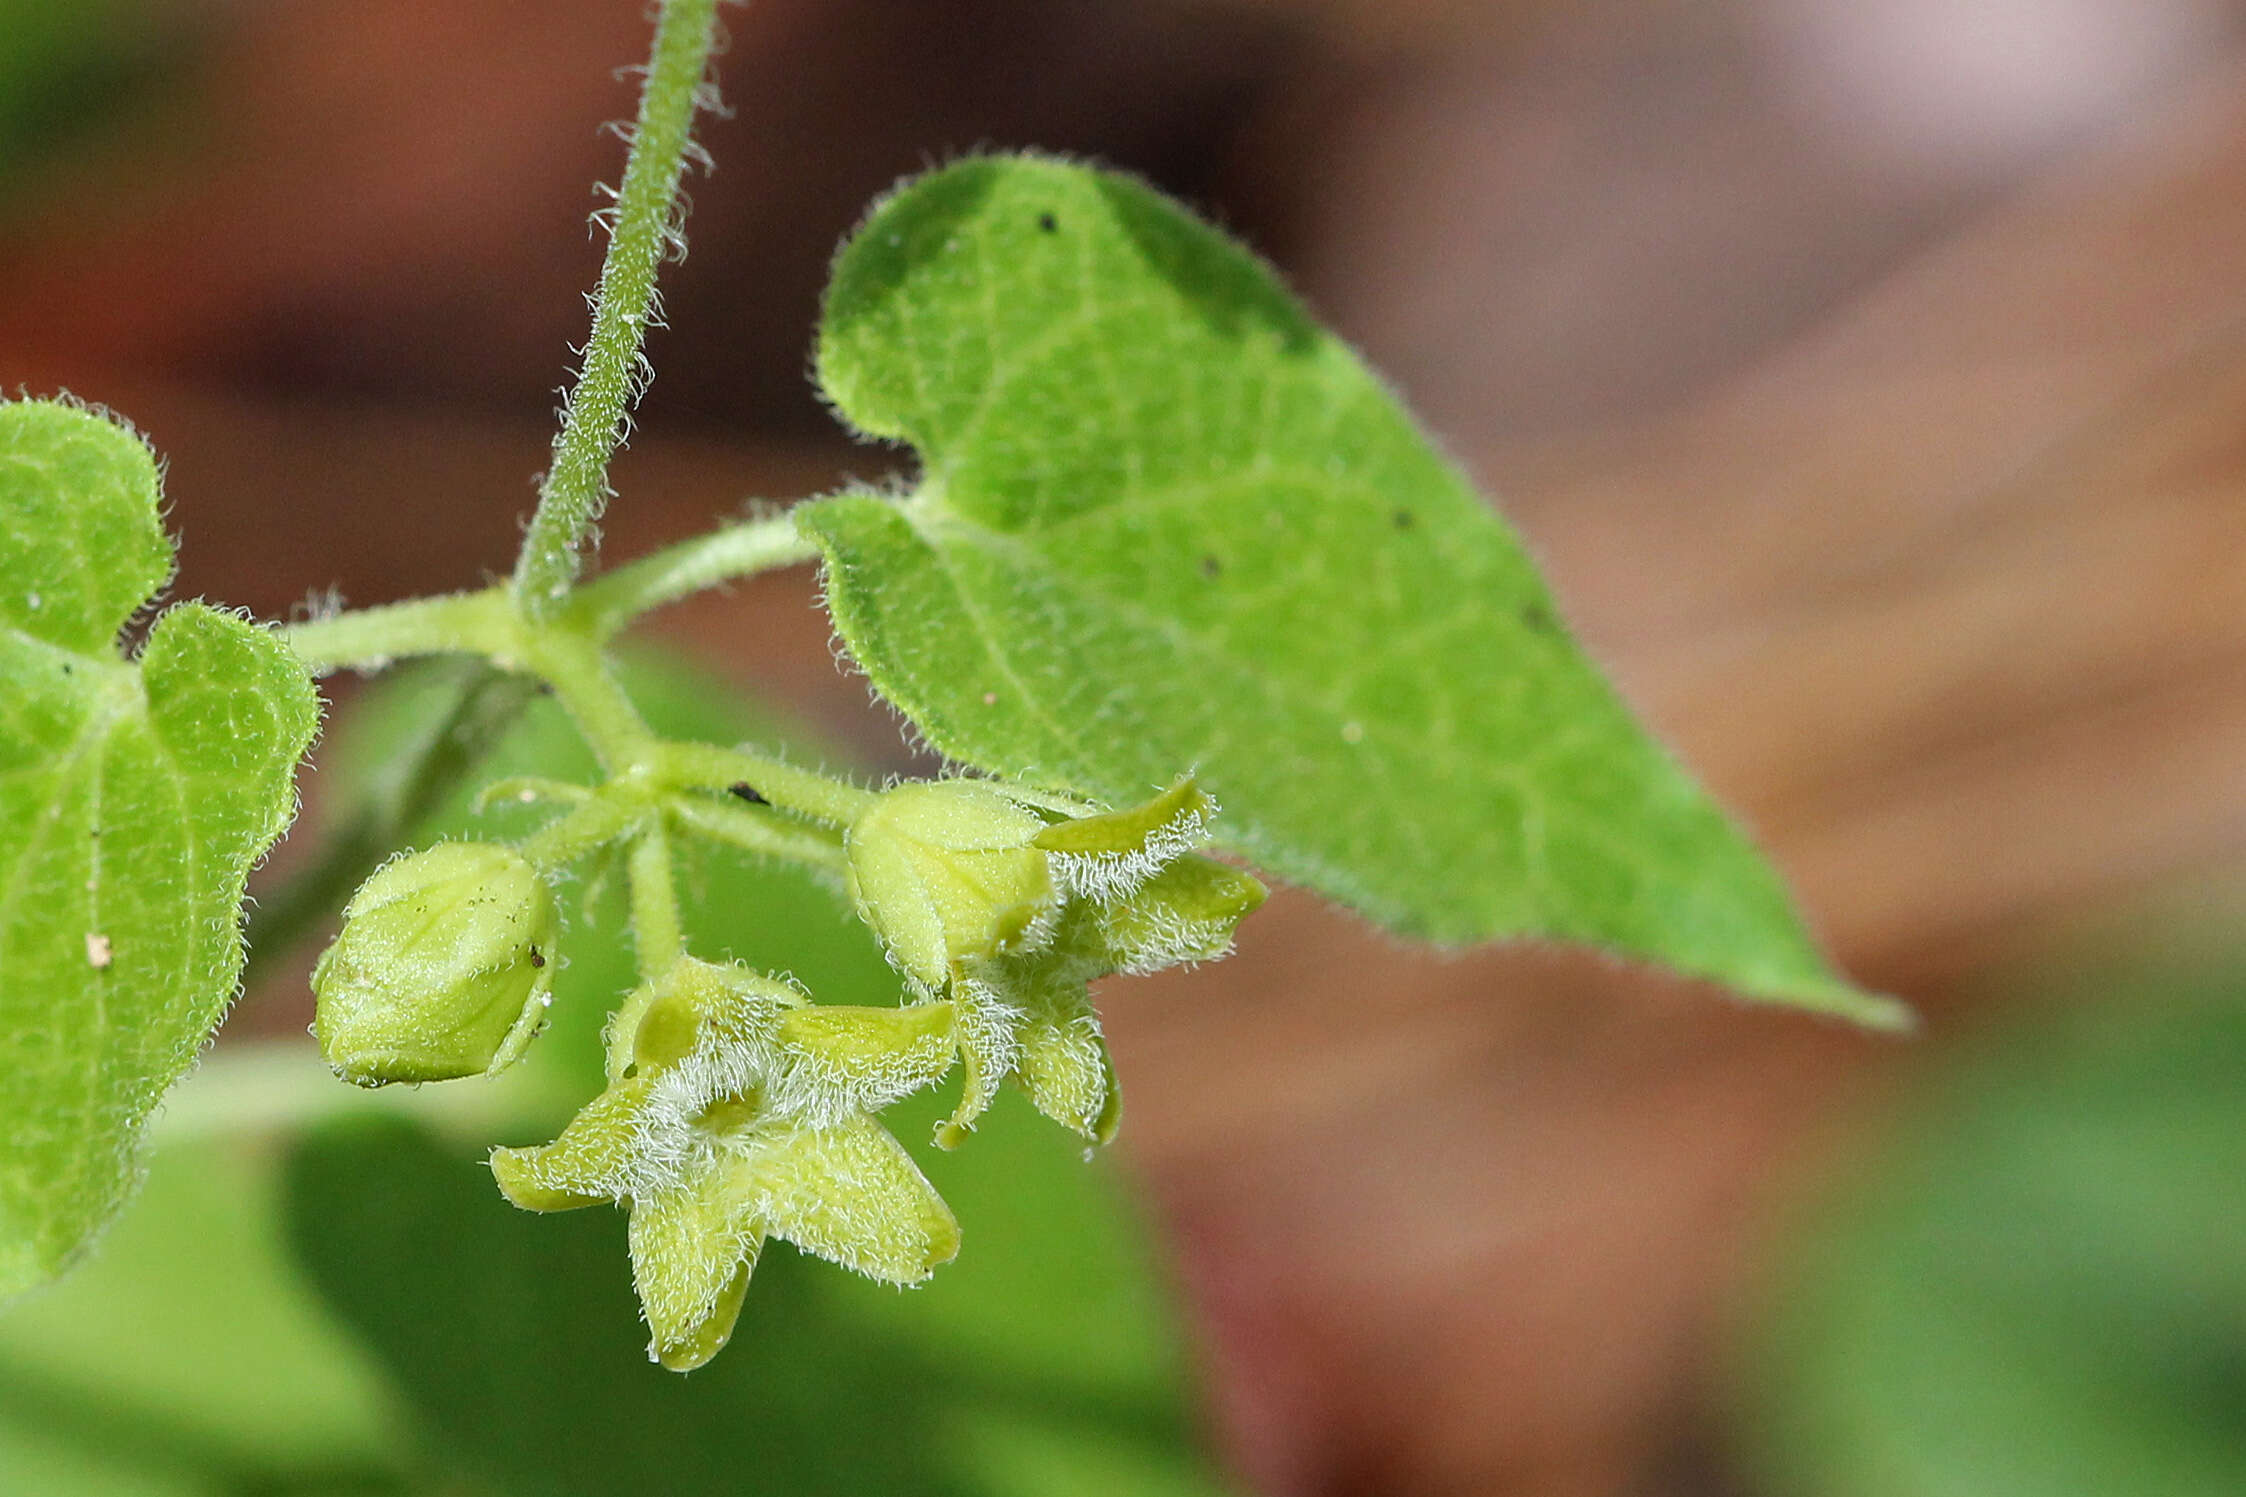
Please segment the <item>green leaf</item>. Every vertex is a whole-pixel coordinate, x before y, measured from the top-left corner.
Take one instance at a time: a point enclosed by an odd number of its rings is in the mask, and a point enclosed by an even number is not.
[[[2246,1490],[2246,1030],[2246,950],[2182,983],[2157,960],[2077,1012],[2026,1002],[1903,1095],[1900,1125],[1799,1225],[1769,1286],[1748,1348],[1741,1442],[1767,1478],[1756,1489],[1821,1497],[2065,1497],[2087,1492],[2222,1497]]]
[[[1591,942],[1729,983],[1745,993],[1892,1025],[1902,1011],[1850,989],[1824,965],[1772,870],[1633,719],[1572,642],[1519,543],[1347,348],[1312,323],[1262,264],[1138,182],[1044,159],[976,158],[919,179],[879,206],[838,257],[819,342],[818,375],[842,413],[865,433],[915,447],[923,480],[908,502],[850,493],[805,507],[800,523],[826,554],[829,604],[842,638],[873,682],[942,753],[979,768],[1115,803],[1133,803],[1190,768],[1224,806],[1217,834],[1264,866],[1405,931],[1449,942],[1540,934]]]
[[[155,460],[137,436],[88,411],[59,403],[0,404],[0,1120],[10,1144],[0,1163],[0,1295],[55,1275],[108,1219],[130,1188],[137,1139],[151,1108],[187,1067],[233,995],[242,960],[239,915],[246,873],[288,822],[294,806],[293,769],[317,726],[318,704],[305,671],[278,638],[241,618],[196,602],[176,605],[156,620],[136,661],[119,650],[120,629],[169,578],[172,552],[162,528]]]

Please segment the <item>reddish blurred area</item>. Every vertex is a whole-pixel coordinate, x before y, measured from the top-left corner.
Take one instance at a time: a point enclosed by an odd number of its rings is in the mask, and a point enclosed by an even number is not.
[[[722,120],[653,354],[659,373],[606,527],[616,557],[689,533],[751,494],[785,499],[897,461],[841,442],[802,376],[824,260],[870,198],[901,174],[974,146],[1041,146],[1139,170],[1244,233],[1390,376],[1515,518],[1553,573],[1578,628],[1654,723],[1759,832],[1852,972],[1920,1002],[1931,1023],[1915,1046],[1876,1042],[1576,955],[1516,949],[1433,958],[1295,896],[1275,901],[1225,968],[1110,992],[1131,1159],[1165,1214],[1206,1332],[1224,1436],[1242,1474],[1267,1493],[1703,1494],[1739,1490],[1711,1430],[1717,1340],[1770,1213],[1852,1113],[1966,1022],[1982,975],[2077,917],[2239,864],[2246,839],[2246,67],[2234,7],[2207,0],[1736,1],[1166,0],[1136,5],[770,0],[732,15]],[[280,615],[332,585],[357,604],[472,583],[507,564],[599,250],[584,220],[620,149],[595,126],[626,113],[643,18],[622,0],[234,0],[144,6],[167,50],[140,88],[0,175],[0,385],[71,390],[131,414],[167,454],[184,589]],[[830,660],[806,575],[679,608],[660,627],[721,670],[795,705],[879,762],[903,762],[891,721]]]

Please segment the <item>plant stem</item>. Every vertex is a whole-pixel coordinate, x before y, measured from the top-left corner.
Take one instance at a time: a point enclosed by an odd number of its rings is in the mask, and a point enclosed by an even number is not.
[[[505,594],[493,588],[477,592],[430,597],[368,609],[348,611],[282,629],[282,635],[314,676],[341,669],[379,670],[401,657],[447,653],[483,655],[504,669],[515,669],[517,623]]]
[[[781,513],[729,526],[689,539],[590,581],[577,590],[569,603],[572,620],[598,640],[604,641],[642,614],[723,582],[814,560],[818,553],[815,544],[797,535],[791,514]]]
[[[613,209],[611,238],[596,295],[592,325],[576,383],[569,392],[537,509],[519,556],[511,587],[518,607],[527,619],[547,619],[566,601],[580,565],[578,551],[608,498],[607,466],[622,438],[628,411],[647,380],[641,348],[646,328],[659,314],[655,278],[665,251],[679,241],[674,207],[715,34],[716,0],[663,0],[624,172]]]
[[[609,776],[634,781],[642,794],[662,789],[723,791],[744,783],[779,808],[831,826],[846,826],[873,803],[873,792],[752,750],[661,740],[653,733],[623,690],[583,613],[541,624],[520,617],[507,590],[496,588],[341,614],[284,630],[284,635],[313,673],[381,667],[397,656],[443,653],[480,654],[501,670],[530,673],[550,685]],[[715,547],[701,560],[684,546],[675,565],[665,562],[603,597],[588,587],[594,618],[637,598],[682,594],[747,566],[753,554],[785,554],[773,532],[765,529],[757,542]]]
[[[617,680],[600,645],[581,633],[555,625],[528,628],[526,666],[548,683],[611,778],[645,757],[657,740]]]
[[[841,840],[832,831],[788,819],[765,808],[729,804],[684,794],[671,801],[669,811],[684,830],[752,852],[782,858],[839,873],[847,864]]]
[[[674,884],[669,836],[661,816],[651,818],[633,841],[627,863],[631,916],[637,962],[642,982],[651,982],[666,972],[684,951],[684,937]]]
[[[478,793],[473,803],[474,812],[481,816],[495,805],[511,801],[519,805],[553,802],[569,806],[583,805],[599,792],[584,785],[534,776],[516,776],[487,783]]]
[[[832,826],[848,826],[875,802],[875,793],[754,751],[698,743],[672,742],[659,745],[653,752],[654,771],[662,781],[677,788],[725,790],[737,784],[746,785],[774,805]]]
[[[635,821],[635,812],[612,797],[594,797],[549,824],[520,845],[520,853],[545,876],[557,876],[593,850],[623,834]]]

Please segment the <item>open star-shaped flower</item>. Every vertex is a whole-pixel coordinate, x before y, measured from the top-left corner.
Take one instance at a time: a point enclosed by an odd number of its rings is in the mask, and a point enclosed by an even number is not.
[[[683,957],[640,1004],[630,1066],[547,1146],[495,1150],[491,1163],[501,1191],[520,1208],[549,1212],[614,1201],[628,1206],[634,1280],[651,1333],[650,1355],[674,1371],[698,1367],[726,1343],[762,1243],[770,1236],[888,1283],[916,1284],[956,1254],[960,1234],[953,1215],[896,1140],[870,1114],[947,1072],[957,1045],[951,1004],[937,1001],[895,1009],[815,1006],[784,982]]]

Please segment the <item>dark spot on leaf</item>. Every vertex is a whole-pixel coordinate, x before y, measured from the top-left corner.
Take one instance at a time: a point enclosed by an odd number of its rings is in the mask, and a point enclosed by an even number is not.
[[[750,804],[766,804],[770,803],[754,787],[746,782],[738,782],[728,787],[728,793],[737,798]]]
[[[536,947],[531,947],[528,954],[530,962],[533,968],[540,969],[544,968],[546,964],[546,959],[540,950]]]
[[[1416,516],[1409,509],[1398,509],[1393,513],[1392,522],[1396,530],[1409,530],[1416,524]]]
[[[1522,606],[1519,612],[1520,621],[1528,628],[1542,632],[1553,632],[1557,627],[1557,620],[1549,608],[1541,602],[1532,601]]]
[[[1038,225],[1040,231],[1049,234],[1057,232],[1058,225],[1055,217],[1051,212],[1039,214]]]
[[[1213,555],[1208,555],[1201,560],[1201,570],[1204,577],[1214,579],[1219,576],[1222,570],[1222,564],[1219,558]]]
[[[66,661],[61,667],[63,674],[68,675],[74,674],[74,666]]]

